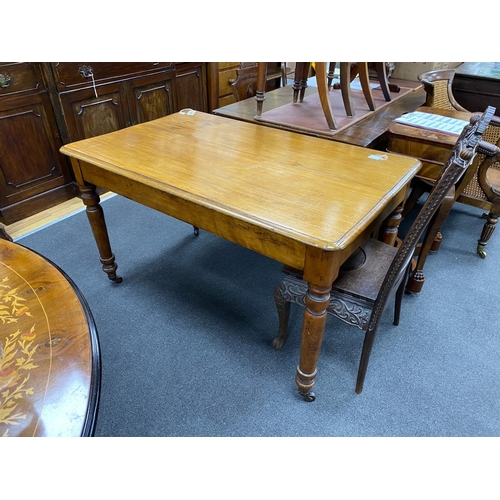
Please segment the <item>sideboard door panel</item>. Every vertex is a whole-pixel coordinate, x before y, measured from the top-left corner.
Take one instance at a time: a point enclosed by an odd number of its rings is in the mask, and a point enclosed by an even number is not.
[[[121,90],[121,85],[111,85],[107,86],[96,87],[97,98],[93,89],[88,89],[66,94],[62,96],[62,103],[66,113],[68,127],[72,141],[75,141],[100,135],[118,130],[124,128],[129,125],[127,101]]]
[[[140,78],[135,79],[128,83],[130,90],[128,94],[130,101],[130,111],[132,124],[142,123],[166,116],[174,112],[173,81],[172,73],[165,73],[154,77]]]
[[[17,99],[10,102],[10,109],[0,109],[0,180],[1,206],[10,206],[32,197],[68,183],[71,179],[66,163],[58,151],[61,144],[55,128],[55,120],[52,115],[50,101],[47,94],[42,93]]]
[[[185,108],[189,108],[200,111],[208,112],[208,105],[207,100],[205,66],[200,63],[185,63],[182,69],[176,72],[176,84],[177,112]]]

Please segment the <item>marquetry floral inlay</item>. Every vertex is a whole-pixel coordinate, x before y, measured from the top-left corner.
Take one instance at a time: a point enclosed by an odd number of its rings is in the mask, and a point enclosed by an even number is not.
[[[22,420],[26,418],[26,414],[19,409],[19,403],[26,396],[33,395],[33,389],[29,384],[30,370],[37,368],[32,359],[38,346],[33,344],[36,336],[35,325],[25,298],[19,295],[17,287],[12,288],[9,283],[9,277],[4,277],[0,283],[0,323],[2,335],[0,339],[0,425],[7,427],[2,436],[9,436],[9,426],[19,425]]]

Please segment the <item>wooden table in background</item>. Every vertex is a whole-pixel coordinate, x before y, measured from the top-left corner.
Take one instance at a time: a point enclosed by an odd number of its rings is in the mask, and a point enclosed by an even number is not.
[[[93,434],[100,390],[100,359],[97,333],[91,313],[85,300],[72,281],[56,266],[38,254],[20,245],[0,239],[0,436],[37,436],[58,437],[89,436]]]
[[[393,121],[405,113],[414,111],[425,103],[425,90],[421,88],[406,95],[369,115],[345,129],[332,136],[317,136],[331,140],[359,146],[380,149],[378,146],[388,138],[388,130],[393,125]],[[213,110],[214,114],[221,116],[272,127],[272,125],[255,119],[257,107],[254,97]],[[293,90],[291,85],[265,93],[264,112],[292,102]],[[318,92],[315,87],[310,86],[306,89],[305,96]],[[408,84],[416,85],[414,81]],[[384,143],[382,149],[386,148]]]
[[[300,393],[308,400],[314,400],[311,390],[315,382],[317,362],[322,341],[330,290],[342,264],[364,240],[376,230],[403,202],[410,182],[421,166],[418,160],[396,155],[380,155],[380,152],[199,112],[175,114],[115,132],[63,146],[60,151],[70,158],[99,250],[103,269],[112,280],[120,281],[96,187],[100,186],[290,266],[303,271],[309,287],[304,314],[300,357],[296,380]],[[386,238],[391,242],[396,234],[389,231]]]
[[[389,139],[387,148],[387,152],[402,154],[417,158],[422,162],[422,167],[417,176],[432,180],[437,180],[457,140],[458,136],[453,134],[402,124],[404,123],[393,122],[389,130]],[[415,111],[429,113],[462,120],[469,123],[472,113],[458,111],[456,110],[446,110],[422,106]]]

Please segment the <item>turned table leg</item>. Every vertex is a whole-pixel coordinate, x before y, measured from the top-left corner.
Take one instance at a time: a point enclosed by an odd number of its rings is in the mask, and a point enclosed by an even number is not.
[[[318,287],[310,283],[305,299],[305,308],[303,317],[301,350],[300,355],[300,359],[296,374],[296,383],[300,393],[306,401],[310,402],[315,400],[315,395],[312,389],[315,384],[315,380],[317,373],[317,362],[323,337],[327,316],[327,308],[329,304],[331,286],[327,287]]]
[[[121,282],[122,278],[116,275],[117,265],[115,262],[115,257],[111,250],[108,233],[103,211],[100,202],[100,198],[96,191],[96,186],[89,184],[79,185],[82,199],[86,207],[86,212],[98,249],[103,270],[108,276],[109,279],[117,283]]]
[[[305,307],[303,317],[300,357],[295,379],[300,395],[308,402],[314,401],[316,396],[312,390],[317,374],[317,365],[327,318],[327,310],[330,300],[330,292],[333,282],[338,276],[340,265],[340,252],[327,252],[317,248],[309,247],[306,252],[305,266],[303,276],[308,284],[308,290],[305,299]]]
[[[403,206],[399,205],[384,222],[381,232],[379,236],[379,240],[389,245],[394,246],[396,245],[397,238],[400,224],[402,220],[402,216]]]

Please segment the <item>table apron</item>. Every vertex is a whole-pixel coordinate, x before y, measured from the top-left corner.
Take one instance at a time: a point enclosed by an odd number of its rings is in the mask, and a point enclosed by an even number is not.
[[[131,180],[109,172],[87,163],[80,162],[84,182],[92,184],[111,191],[141,204],[216,235],[280,262],[298,269],[303,269],[307,245],[294,239],[277,233],[271,229],[267,229],[208,207],[164,191],[155,187]]]
[[[251,222],[243,220],[189,200],[164,191],[156,187],[115,174],[92,164],[80,161],[80,167],[84,182],[106,189],[153,209],[216,235],[296,269],[304,270],[307,244],[277,233],[272,229],[266,229]],[[381,226],[384,222],[398,206],[402,204],[405,198],[408,185],[397,193],[386,205],[376,218],[361,231],[344,248],[331,251],[340,252],[336,262],[343,263],[362,242]]]

